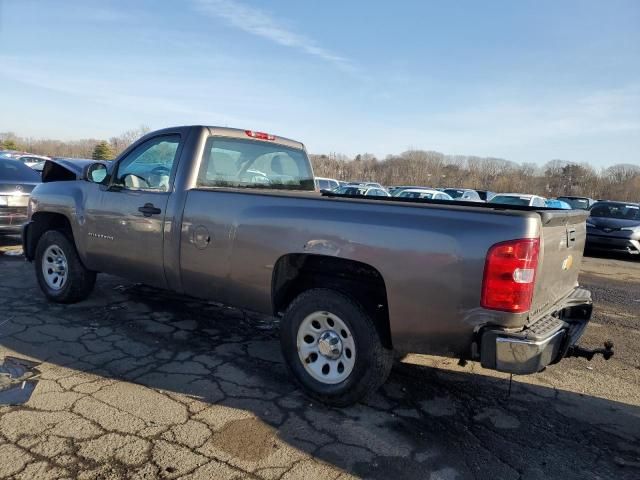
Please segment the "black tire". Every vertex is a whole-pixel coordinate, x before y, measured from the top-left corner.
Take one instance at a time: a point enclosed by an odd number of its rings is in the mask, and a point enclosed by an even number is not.
[[[82,264],[74,244],[65,233],[57,230],[51,230],[44,233],[39,240],[36,249],[34,263],[36,275],[40,288],[49,301],[60,303],[75,303],[85,299],[90,295],[94,288],[96,279],[96,272],[89,270]],[[44,253],[51,245],[56,245],[62,250],[67,261],[67,277],[63,287],[59,289],[53,289],[47,284],[42,267]]]
[[[347,296],[329,289],[316,288],[302,292],[287,308],[281,326],[281,348],[287,365],[297,383],[308,396],[327,405],[342,407],[356,403],[375,391],[386,381],[393,363],[393,351],[384,347],[373,321],[362,306]],[[338,316],[351,330],[356,349],[355,363],[349,376],[338,384],[327,384],[314,379],[306,370],[298,354],[297,339],[298,330],[306,316],[319,311],[326,311]]]

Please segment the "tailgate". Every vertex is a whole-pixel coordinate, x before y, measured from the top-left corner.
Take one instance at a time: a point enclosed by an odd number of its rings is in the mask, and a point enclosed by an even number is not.
[[[532,306],[530,320],[534,320],[549,310],[561,299],[567,296],[578,284],[578,277],[582,260],[586,237],[586,225],[585,221],[589,214],[587,211],[577,210],[564,211],[556,210],[539,211],[542,223],[540,255]]]

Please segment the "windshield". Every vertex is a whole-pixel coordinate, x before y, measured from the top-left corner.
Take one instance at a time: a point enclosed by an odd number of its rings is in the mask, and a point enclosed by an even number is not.
[[[494,203],[512,205],[528,206],[530,203],[530,197],[507,196],[499,195],[495,195],[488,203]]]
[[[315,190],[315,184],[309,161],[304,150],[292,148],[279,144],[259,141],[230,138],[210,137],[205,147],[198,182],[198,186],[209,187],[235,187],[303,190]]]
[[[451,196],[453,198],[459,198],[463,196],[464,194],[464,190],[452,189],[445,189],[444,192]]]
[[[40,182],[40,176],[37,172],[20,162],[16,160],[0,159],[0,182],[14,182],[18,183],[23,182],[27,182],[31,183],[36,182]]]
[[[640,220],[640,206],[621,203],[601,203],[593,206],[591,210],[591,216],[593,217],[610,218],[628,220]]]
[[[582,209],[587,210],[589,207],[589,203],[588,199],[584,198],[574,198],[562,197],[558,197],[558,200],[561,200],[567,203],[574,209]]]

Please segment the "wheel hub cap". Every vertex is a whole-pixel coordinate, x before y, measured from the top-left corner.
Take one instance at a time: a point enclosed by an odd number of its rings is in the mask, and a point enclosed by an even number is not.
[[[357,354],[355,342],[349,327],[346,322],[333,313],[325,311],[316,311],[304,318],[299,326],[297,336],[297,346],[299,359],[305,370],[312,378],[325,384],[337,384],[347,379],[354,369]]]
[[[322,333],[319,338],[318,343],[318,349],[321,354],[325,357],[334,360],[341,356],[343,347],[342,342],[338,334],[331,330],[329,330]]]
[[[54,290],[60,290],[66,282],[67,264],[67,260],[63,251],[58,245],[51,245],[45,250],[42,261],[42,271],[44,279],[48,287]]]

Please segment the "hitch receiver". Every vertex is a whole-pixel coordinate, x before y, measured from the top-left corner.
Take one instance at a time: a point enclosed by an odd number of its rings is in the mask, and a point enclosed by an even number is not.
[[[601,354],[605,360],[609,360],[614,354],[613,349],[613,342],[608,340],[604,342],[604,348],[590,349],[585,348],[575,345],[569,348],[567,352],[566,357],[578,357],[585,358],[589,361],[591,361],[595,355]]]

